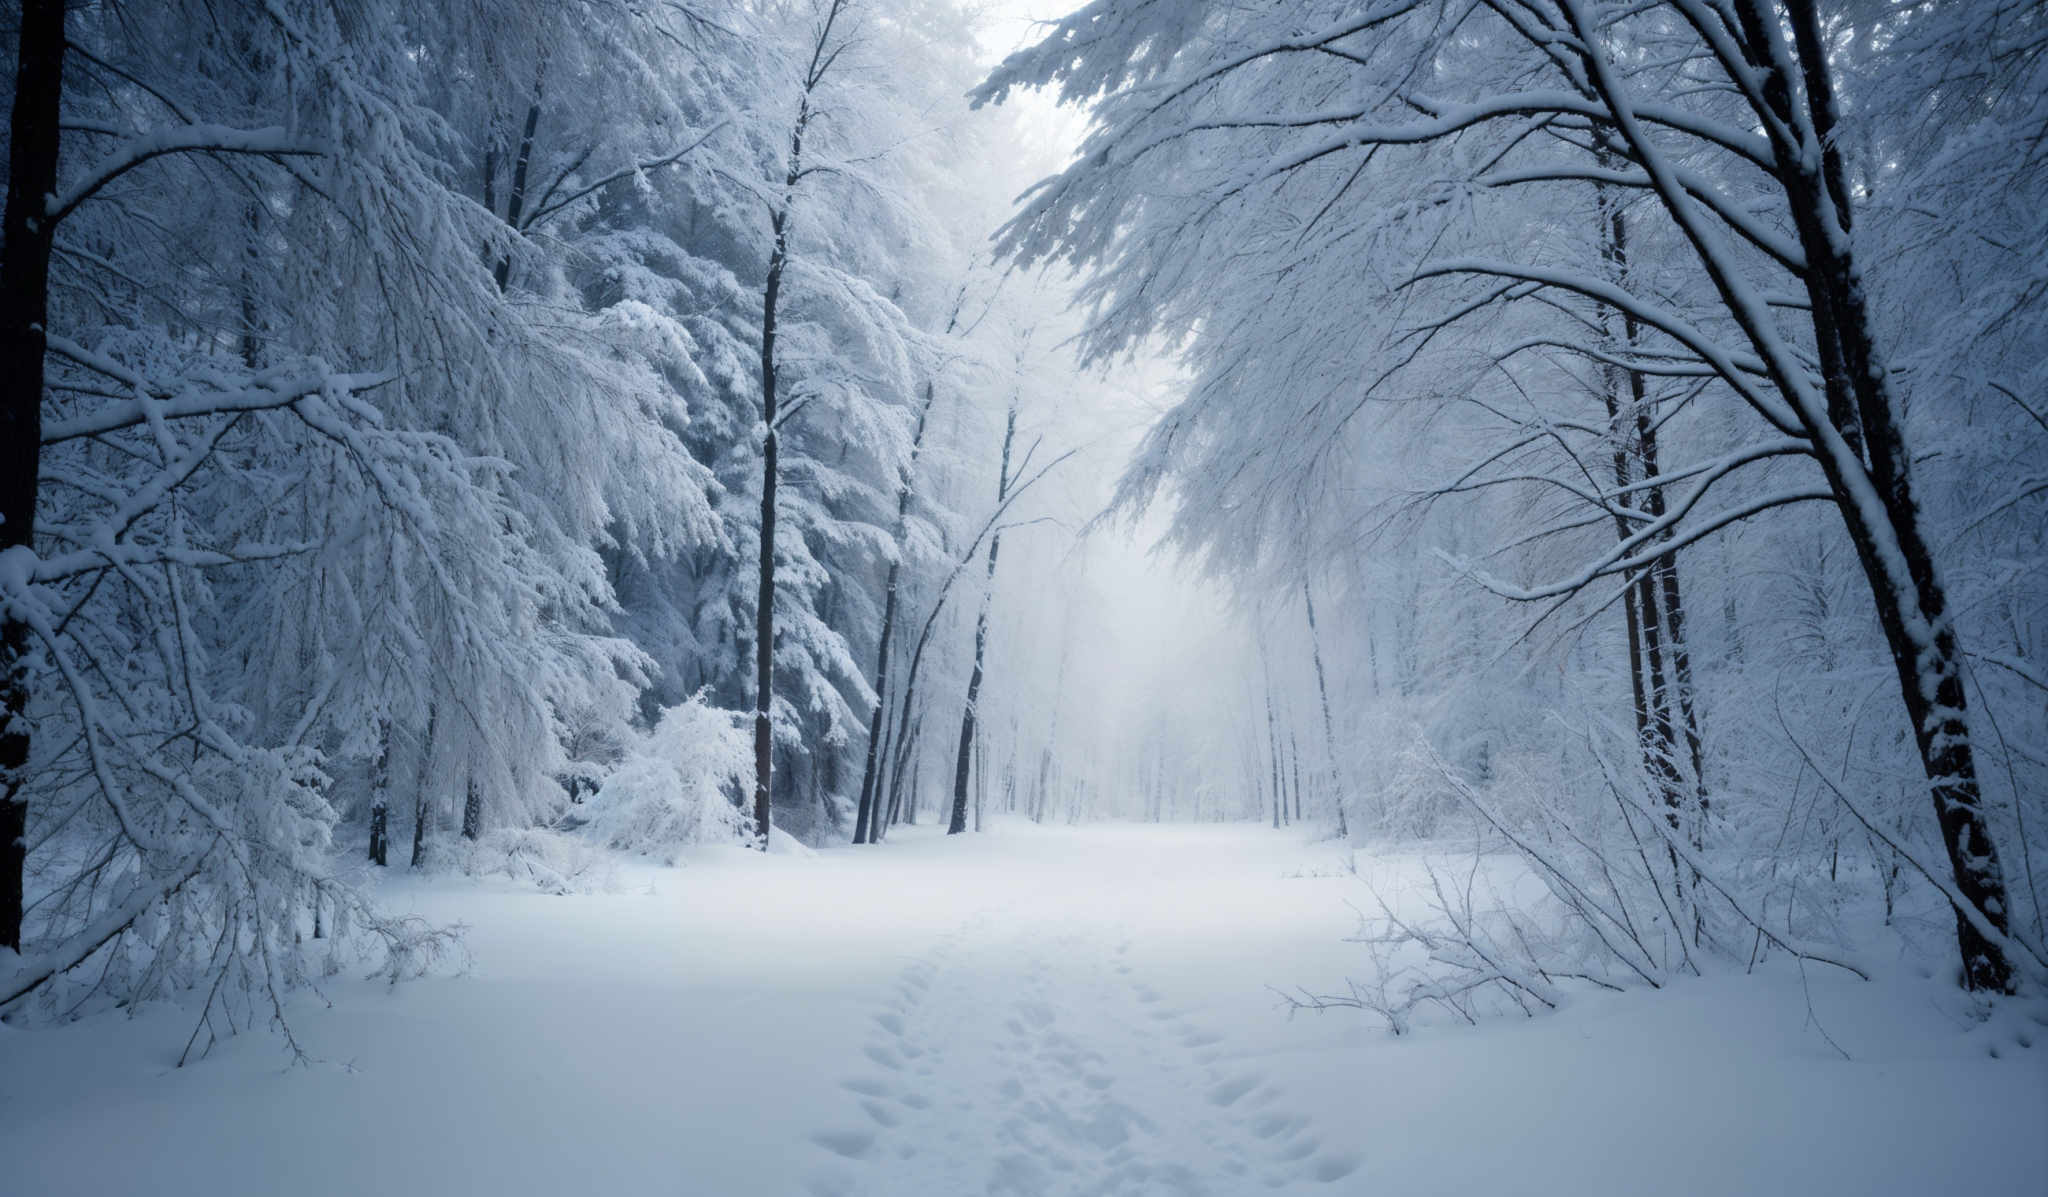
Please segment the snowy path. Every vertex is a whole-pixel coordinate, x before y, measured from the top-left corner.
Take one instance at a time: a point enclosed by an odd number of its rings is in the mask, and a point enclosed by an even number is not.
[[[882,848],[801,858],[712,853],[679,870],[625,867],[613,893],[556,898],[502,884],[390,882],[389,903],[469,925],[475,971],[396,989],[345,980],[298,1008],[297,1033],[327,1065],[287,1070],[272,1039],[246,1034],[181,1072],[168,1067],[189,1028],[176,1011],[0,1036],[0,1193],[45,1194],[660,1194],[681,1197],[1148,1197],[1456,1193],[2026,1192],[2048,1169],[2048,1057],[1957,1028],[1947,988],[1814,979],[1814,1008],[1858,1060],[1844,1063],[1808,1028],[1800,990],[1734,976],[1658,995],[1583,1000],[1555,1017],[1391,1040],[1363,1015],[1287,1018],[1268,985],[1337,989],[1367,964],[1347,935],[1358,890],[1333,848],[1257,827],[1004,829],[949,841],[918,828]]]
[[[866,1119],[815,1134],[812,1141],[867,1168],[839,1169],[814,1181],[815,1192],[1046,1194],[1206,1194],[1340,1180],[1356,1169],[1355,1157],[1321,1152],[1312,1115],[1290,1106],[1283,1091],[1231,1052],[1231,1041],[1139,979],[1127,960],[1132,941],[1087,933],[1048,934],[1010,926],[984,912],[904,969],[895,994],[877,1013],[863,1053],[874,1068],[842,1081]]]

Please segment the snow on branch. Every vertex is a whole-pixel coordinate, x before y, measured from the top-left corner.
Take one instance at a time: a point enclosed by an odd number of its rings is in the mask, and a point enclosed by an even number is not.
[[[159,157],[187,153],[252,155],[271,158],[319,156],[326,152],[323,148],[293,139],[282,127],[240,129],[222,125],[203,123],[172,127],[134,137],[87,168],[68,188],[46,200],[46,223],[53,228],[105,186],[135,168]]]

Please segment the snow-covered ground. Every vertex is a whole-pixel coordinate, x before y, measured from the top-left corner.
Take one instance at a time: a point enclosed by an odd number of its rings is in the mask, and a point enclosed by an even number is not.
[[[1059,1194],[2040,1193],[2048,1183],[2048,1031],[2026,1010],[1975,1024],[1951,987],[1903,976],[1868,985],[1834,976],[1710,977],[1655,994],[1586,996],[1551,1016],[1390,1036],[1364,1013],[1289,1016],[1270,986],[1336,991],[1371,966],[1348,935],[1363,893],[1334,846],[1254,826],[1053,829],[1011,824],[952,840],[909,828],[883,848],[761,858],[735,850],[700,853],[680,870],[621,864],[609,892],[556,898],[503,882],[387,880],[386,903],[468,926],[472,971],[391,988],[344,978],[298,1005],[293,1025],[318,1065],[288,1068],[275,1038],[243,1034],[182,1071],[172,1067],[190,1024],[173,1008],[49,1029],[0,1031],[0,1188],[10,1194],[631,1194],[940,1197]],[[1360,861],[1379,878],[1398,878],[1411,860]],[[1812,1027],[1815,1018],[1852,1058],[1845,1061]]]

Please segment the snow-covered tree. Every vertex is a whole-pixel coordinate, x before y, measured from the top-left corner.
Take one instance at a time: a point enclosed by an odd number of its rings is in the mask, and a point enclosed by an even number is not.
[[[1273,9],[1098,0],[1004,63],[979,95],[1049,83],[1097,119],[1082,156],[1032,194],[1004,244],[1026,261],[1055,257],[1093,267],[1091,350],[1107,358],[1155,334],[1183,343],[1198,376],[1191,396],[1155,430],[1128,484],[1134,502],[1170,477],[1183,485],[1178,531],[1220,565],[1290,584],[1333,546],[1414,522],[1400,515],[1468,500],[1445,551],[1457,573],[1506,601],[1536,605],[1574,627],[1620,600],[1634,636],[1627,669],[1650,689],[1635,705],[1673,801],[1698,786],[1678,563],[1709,537],[1742,523],[1801,529],[1832,508],[1890,662],[1928,801],[1920,816],[1947,861],[1898,843],[1953,910],[1966,985],[1997,990],[2043,963],[2000,857],[2027,791],[1996,778],[1972,722],[1967,647],[1944,524],[2019,526],[2040,493],[2023,483],[1945,514],[1923,440],[1963,395],[2025,441],[2040,431],[2010,400],[2041,367],[2005,333],[2032,320],[2012,300],[2032,275],[2011,209],[1976,196],[2038,193],[2038,155],[1993,149],[2039,123],[2035,19],[1866,9],[1836,18],[1807,3],[1320,4]],[[1940,253],[1914,253],[1903,230],[1918,222],[1982,232],[1966,319],[1990,326],[1901,325],[1874,300],[1950,269]],[[1951,96],[1983,116],[1974,136],[1953,142],[1929,134]],[[1437,460],[1388,461],[1389,432]]]

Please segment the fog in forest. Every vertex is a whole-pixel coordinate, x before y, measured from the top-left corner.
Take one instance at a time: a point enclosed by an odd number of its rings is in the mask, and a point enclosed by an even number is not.
[[[2048,7],[2016,0],[22,0],[1,8],[0,296],[0,1195],[680,1193],[688,1197],[1235,1197],[1260,1193],[2033,1194],[2048,1184],[2048,44]]]

